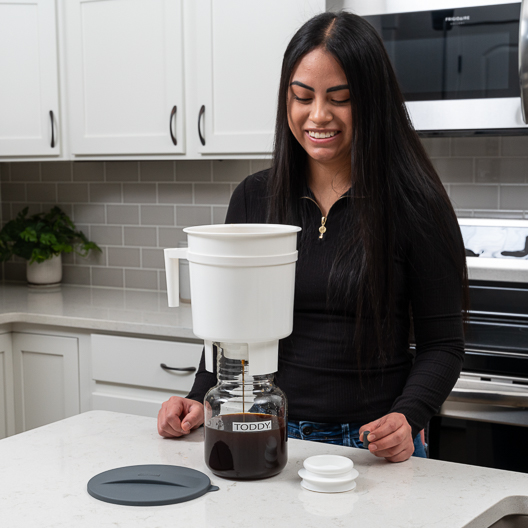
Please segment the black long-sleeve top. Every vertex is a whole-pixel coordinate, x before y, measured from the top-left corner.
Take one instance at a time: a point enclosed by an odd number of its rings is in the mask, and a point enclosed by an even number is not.
[[[463,364],[464,346],[459,275],[451,261],[434,243],[413,242],[412,234],[405,237],[409,241],[394,257],[396,315],[395,348],[385,364],[371,360],[367,369],[358,369],[357,359],[345,336],[350,336],[355,326],[354,315],[338,306],[327,308],[327,286],[333,259],[344,235],[343,216],[347,203],[346,195],[332,206],[327,216],[326,231],[321,240],[319,231],[321,212],[308,187],[306,196],[299,197],[314,220],[301,228],[314,232],[312,237],[308,231],[297,265],[295,288],[293,333],[281,341],[278,370],[274,381],[287,395],[289,419],[329,423],[367,423],[392,412],[404,413],[415,436],[439,409],[458,379]],[[266,223],[267,170],[246,178],[236,189],[230,201],[226,223]],[[189,398],[202,402],[207,391],[216,384],[216,375],[206,371],[203,356]],[[410,310],[412,314],[416,345],[415,352],[409,348]],[[458,229],[457,221],[452,221],[451,229]]]

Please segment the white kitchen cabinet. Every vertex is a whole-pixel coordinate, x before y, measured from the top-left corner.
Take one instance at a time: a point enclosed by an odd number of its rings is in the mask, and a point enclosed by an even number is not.
[[[181,0],[66,0],[61,3],[64,15],[65,47],[69,120],[71,140],[71,152],[75,155],[134,155],[173,154],[185,152],[183,81],[183,37]]]
[[[276,112],[277,96],[283,55],[289,41],[300,26],[311,17],[325,10],[325,0],[268,0],[264,2],[252,0],[194,0],[185,5],[191,12],[193,42],[188,44],[195,47],[195,65],[190,73],[196,90],[188,90],[190,100],[188,116],[189,132],[200,153],[217,153],[221,154],[268,153],[272,152]]]
[[[0,115],[0,158],[32,156],[47,156],[51,157],[60,155],[60,143],[57,53],[57,41],[54,0],[0,0]]]
[[[12,337],[15,407],[15,429],[17,433],[25,431],[78,414],[80,410],[78,338],[72,337],[13,332]]]
[[[156,417],[163,402],[173,395],[185,396],[191,389],[203,348],[202,344],[150,339],[93,334],[91,338],[91,361],[94,386],[92,396],[92,410],[106,410],[146,416]],[[183,370],[171,370],[160,367],[162,365]]]
[[[13,382],[13,373],[11,343],[11,335],[8,333],[0,333],[0,440],[15,433],[14,424],[14,405]]]

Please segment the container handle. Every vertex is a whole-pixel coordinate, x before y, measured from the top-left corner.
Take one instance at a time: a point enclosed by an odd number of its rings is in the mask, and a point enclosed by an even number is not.
[[[187,259],[188,248],[168,248],[164,250],[165,265],[167,289],[168,301],[168,307],[179,307],[179,259]]]

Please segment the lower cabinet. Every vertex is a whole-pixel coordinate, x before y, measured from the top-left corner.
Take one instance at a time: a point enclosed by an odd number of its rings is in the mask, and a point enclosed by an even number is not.
[[[60,420],[90,410],[104,410],[156,417],[162,403],[174,395],[185,396],[191,389],[204,345],[197,343],[96,334],[91,334],[85,330],[17,323],[0,327],[0,439]]]
[[[0,333],[0,440],[15,433],[14,418],[14,404],[13,381],[11,333]]]
[[[15,413],[15,432],[19,433],[78,414],[80,413],[78,340],[74,337],[61,337],[57,336],[14,332],[12,336]]]
[[[91,359],[93,384],[92,405],[93,410],[106,410],[152,417],[156,417],[162,403],[173,395],[185,396],[191,389],[204,345],[199,344],[160,340],[93,334],[91,338]]]

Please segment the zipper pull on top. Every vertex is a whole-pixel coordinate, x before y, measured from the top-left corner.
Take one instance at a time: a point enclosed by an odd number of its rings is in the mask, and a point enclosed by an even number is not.
[[[326,232],[326,228],[325,226],[327,219],[327,217],[323,216],[321,219],[321,225],[319,228],[319,232],[320,234],[319,239],[322,239],[325,232]]]

